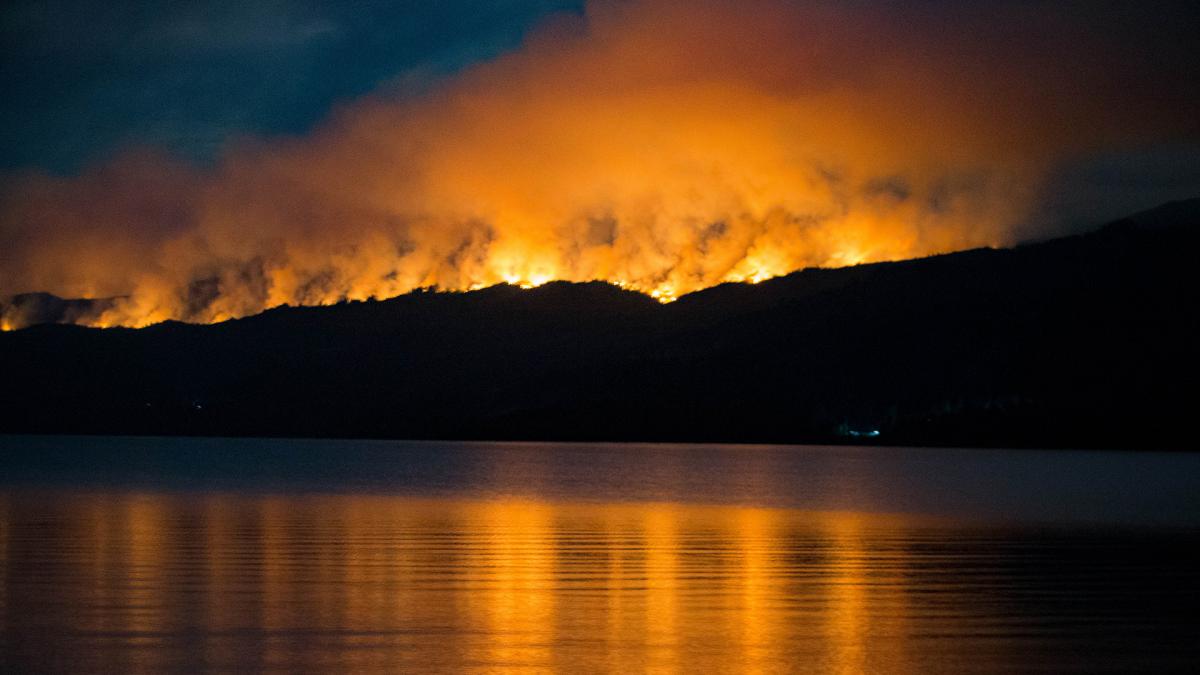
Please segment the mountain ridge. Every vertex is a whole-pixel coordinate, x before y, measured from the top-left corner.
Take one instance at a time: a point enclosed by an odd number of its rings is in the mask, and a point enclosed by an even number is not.
[[[1137,214],[1090,233],[1002,249],[978,249],[904,261],[801,271],[755,284],[728,284],[690,293],[669,304],[602,282],[553,282],[530,290],[502,285],[465,293],[420,291],[387,300],[346,303],[323,307],[284,307],[210,326],[168,322],[138,329],[40,325],[0,335],[0,367],[14,384],[0,391],[0,432],[330,436],[518,440],[637,440],[771,442],[877,442],[906,444],[1169,448],[1186,448],[1190,398],[1168,393],[1191,387],[1198,369],[1190,338],[1196,334],[1197,285],[1189,271],[1200,232],[1200,199],[1176,207]]]
[[[766,279],[756,284],[729,281],[689,292],[666,304],[694,302],[696,298],[736,289],[747,289],[757,285],[775,283],[802,275],[812,275],[819,272],[839,271],[907,263],[987,251],[1018,249],[1051,241],[1068,240],[1109,229],[1122,228],[1150,229],[1175,225],[1182,221],[1200,221],[1200,198],[1170,201],[1107,223],[1094,231],[1043,240],[1026,241],[1009,248],[983,247],[938,253],[909,259],[873,262],[844,267],[810,267]],[[119,300],[120,296],[97,298],[64,298],[50,293],[37,291],[17,294],[0,303],[0,314],[7,310],[15,313],[26,312],[33,315],[15,330],[43,324],[58,323],[72,324],[83,314],[100,311]],[[525,290],[566,285],[602,285],[650,298],[648,294],[623,288],[602,280],[580,281],[553,280],[532,289],[502,283],[480,289],[466,291],[434,288],[421,288],[387,299],[347,300],[329,305],[278,305],[257,314],[233,318],[218,323],[248,319],[278,311],[296,309],[316,309],[350,304],[388,302],[411,296],[421,297],[433,293],[457,295],[486,292],[504,288]],[[169,319],[158,323],[186,324],[191,322]]]

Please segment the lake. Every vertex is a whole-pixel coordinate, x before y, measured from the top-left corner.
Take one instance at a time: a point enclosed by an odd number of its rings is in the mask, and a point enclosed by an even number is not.
[[[1184,453],[627,444],[555,444],[0,436],[0,672],[261,672],[281,673],[374,672],[939,673],[1196,672],[1200,648],[1200,455]]]

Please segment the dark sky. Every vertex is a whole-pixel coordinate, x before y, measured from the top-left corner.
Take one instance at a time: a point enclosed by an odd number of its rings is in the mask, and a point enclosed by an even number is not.
[[[303,0],[230,0],[119,2],[108,0],[9,0],[0,7],[0,148],[0,169],[34,166],[69,173],[125,144],[156,144],[191,158],[210,159],[230,134],[302,133],[325,116],[333,105],[381,87],[420,87],[430,80],[517,45],[526,30],[553,11],[581,11],[582,0],[348,0],[340,3]]]
[[[200,0],[196,1],[10,0],[0,6],[0,158],[0,170],[35,168],[70,174],[127,146],[154,145],[186,158],[205,161],[215,158],[226,139],[241,134],[267,135],[304,133],[326,117],[336,105],[370,92],[418,90],[465,67],[517,47],[525,33],[555,12],[582,13],[585,0],[348,0],[336,3],[307,0]],[[1117,41],[1143,42],[1160,69],[1171,69],[1187,58],[1196,40],[1185,36],[1200,24],[1200,3],[1171,1],[1131,2],[1104,0],[1008,0],[917,0],[901,3],[890,0],[834,0],[837,5],[917,6],[927,13],[944,15],[947,31],[978,17],[989,4],[1024,5],[1032,22],[1053,7],[1056,14],[1075,13],[1081,23],[1096,22]],[[1153,165],[1150,180],[1177,180],[1193,157],[1168,148],[1166,159],[1138,157],[1131,166]],[[1121,174],[1123,167],[1107,158],[1096,171]],[[1171,92],[1164,92],[1164,105],[1170,105]],[[1138,35],[1149,24],[1150,34]]]
[[[1040,239],[1086,229],[1169,200],[1200,198],[1200,2],[1189,0],[418,0],[407,1],[219,0],[133,2],[106,0],[8,0],[0,12],[0,296],[41,290],[65,297],[125,297],[105,322],[139,325],[170,318],[212,322],[274,306],[392,296],[422,287],[465,289],[494,284],[603,279],[665,299],[725,281],[758,280],[811,266],[838,266]]]

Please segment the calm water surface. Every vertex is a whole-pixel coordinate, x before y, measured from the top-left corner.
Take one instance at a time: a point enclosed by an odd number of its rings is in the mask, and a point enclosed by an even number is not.
[[[183,672],[619,672],[720,673],[1195,672],[1200,664],[1200,455],[1184,454],[720,446],[411,443],[401,442],[0,437],[0,672]]]

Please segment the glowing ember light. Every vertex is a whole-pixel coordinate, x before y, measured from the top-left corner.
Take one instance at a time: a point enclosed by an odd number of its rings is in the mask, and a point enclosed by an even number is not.
[[[329,305],[345,300],[386,299],[426,287],[458,292],[503,283],[530,289],[554,281],[604,280],[665,302],[724,282],[757,283],[809,267],[839,267],[1015,242],[1055,169],[1107,146],[1195,127],[1195,106],[1162,106],[1153,116],[1105,92],[1122,92],[1108,63],[1084,51],[1037,39],[1020,50],[994,40],[1023,34],[1021,14],[1003,28],[930,40],[934,26],[852,8],[863,3],[807,3],[765,0],[752,11],[736,0],[704,2],[594,0],[576,30],[549,30],[502,57],[440,80],[429,95],[349,101],[312,133],[283,141],[233,142],[206,168],[148,153],[127,152],[71,177],[32,172],[8,178],[0,207],[0,297],[37,289],[67,298],[117,298],[108,306],[72,319],[93,326],[143,326],[171,319],[205,324],[286,305]],[[1158,81],[1157,70],[1138,74],[1138,89],[1176,91],[1177,80]],[[1031,102],[1054,115],[1025,114]]]
[[[524,289],[531,289],[545,284],[554,279],[551,274],[541,273],[530,276],[532,277],[520,281],[517,285]]]
[[[845,266],[855,266],[871,260],[871,256],[854,246],[847,246],[847,247],[834,253],[831,257],[834,266],[842,267]]]
[[[651,297],[664,304],[674,302],[677,298],[676,294],[673,288],[667,284],[653,289],[648,293]]]

